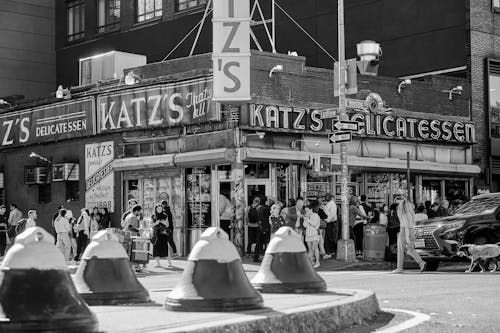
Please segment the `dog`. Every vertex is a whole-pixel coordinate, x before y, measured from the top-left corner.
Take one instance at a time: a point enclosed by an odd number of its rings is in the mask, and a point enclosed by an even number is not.
[[[467,244],[460,246],[456,254],[460,256],[465,256],[472,260],[469,269],[464,272],[470,273],[479,265],[481,272],[484,272],[491,262],[494,265],[490,272],[495,272],[498,267],[498,262],[500,259],[500,243],[495,244],[489,244],[481,245]]]

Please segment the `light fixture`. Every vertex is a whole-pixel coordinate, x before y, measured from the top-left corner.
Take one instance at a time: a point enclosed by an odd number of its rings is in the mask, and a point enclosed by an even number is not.
[[[311,143],[314,144],[315,147],[319,147],[320,143],[319,141],[303,140],[293,140],[291,143],[291,147],[292,149],[296,149],[297,147],[297,142]]]
[[[7,101],[3,99],[0,99],[0,105],[5,105],[12,106],[12,104]]]
[[[124,79],[124,83],[127,85],[133,85],[140,82],[141,80],[141,78],[136,74],[132,71],[131,71],[129,72],[128,72]]]
[[[442,92],[446,92],[449,93],[449,100],[453,100],[453,94],[461,95],[463,90],[463,87],[460,85],[458,85],[449,90],[445,90]]]
[[[57,90],[55,94],[57,99],[69,99],[71,98],[71,94],[70,89],[66,88],[62,88],[64,87],[61,85],[59,85]]]
[[[242,138],[241,142],[242,144],[246,144],[247,142],[247,137],[252,136],[257,136],[261,141],[264,138],[266,133],[264,132],[257,132],[255,133],[251,133],[243,135]]]
[[[30,158],[37,158],[49,164],[52,164],[52,162],[48,159],[34,152],[31,152],[29,155]]]
[[[272,74],[275,72],[282,72],[283,70],[283,65],[279,64],[280,65],[276,65],[270,70],[269,74],[269,78],[272,78]]]
[[[407,86],[411,85],[411,81],[410,79],[406,79],[402,81],[401,81],[398,86],[398,94],[401,94],[402,88],[406,87]]]
[[[295,51],[288,51],[288,55],[290,56],[294,56],[297,57],[298,55],[299,54]]]

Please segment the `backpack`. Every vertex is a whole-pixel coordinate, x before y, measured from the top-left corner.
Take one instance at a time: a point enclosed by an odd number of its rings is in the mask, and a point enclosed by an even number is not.
[[[387,228],[390,229],[395,229],[398,233],[400,229],[400,223],[399,219],[397,215],[397,212],[393,210],[392,212],[391,210],[388,216],[388,223]]]

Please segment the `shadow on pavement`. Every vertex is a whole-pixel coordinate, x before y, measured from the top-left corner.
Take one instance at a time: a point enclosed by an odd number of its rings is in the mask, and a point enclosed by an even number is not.
[[[391,313],[387,312],[381,312],[379,315],[365,322],[363,326],[357,326],[350,328],[340,330],[339,333],[366,333],[373,332],[386,326],[394,319],[395,315]]]

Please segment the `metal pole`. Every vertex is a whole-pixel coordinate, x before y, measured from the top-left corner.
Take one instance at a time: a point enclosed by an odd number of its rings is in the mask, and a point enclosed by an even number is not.
[[[340,120],[347,120],[345,87],[346,83],[345,60],[345,46],[344,23],[344,0],[338,0],[338,53],[339,71],[338,75],[339,85],[339,116]],[[348,204],[348,198],[347,179],[348,175],[347,152],[347,147],[346,143],[341,143],[340,149],[341,169],[341,205],[342,227],[342,240],[349,240],[349,227]]]
[[[276,53],[276,45],[275,28],[275,0],[272,0],[272,52],[275,53]]]
[[[410,174],[410,152],[407,152],[407,197],[410,202],[411,202],[411,191]]]

